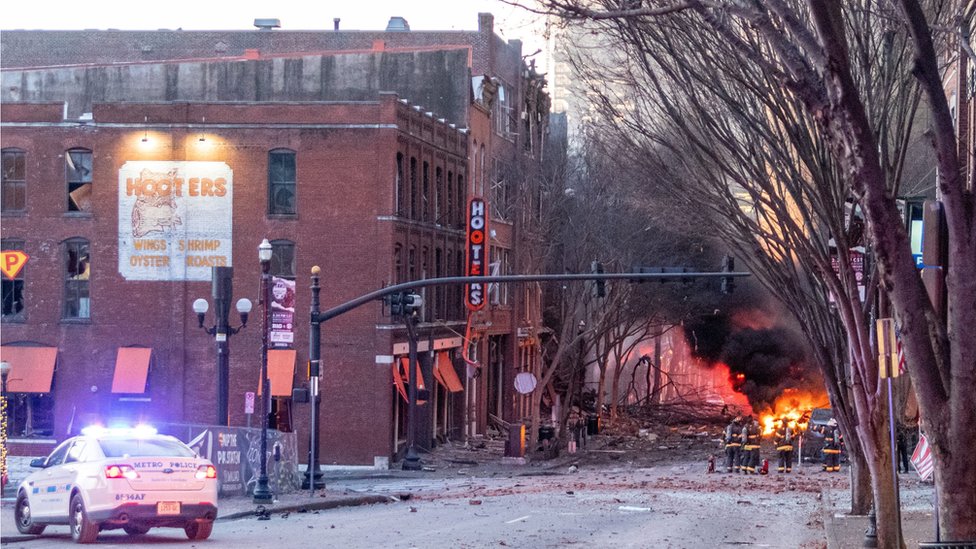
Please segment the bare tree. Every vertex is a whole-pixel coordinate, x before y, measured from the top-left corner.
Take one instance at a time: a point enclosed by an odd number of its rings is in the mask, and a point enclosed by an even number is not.
[[[839,3],[814,0],[753,2],[691,1],[676,3],[643,2],[622,10],[620,2],[578,2],[552,0],[544,3],[553,11],[570,18],[604,21],[641,52],[645,35],[633,27],[665,26],[679,20],[713,38],[711,43],[695,42],[682,53],[713,46],[718,38],[729,46],[727,62],[716,64],[715,78],[735,78],[732,68],[753,68],[791,110],[783,110],[783,120],[798,119],[774,133],[793,149],[807,135],[816,139],[820,165],[833,163],[830,173],[841,185],[810,185],[789,207],[815,220],[827,208],[834,213],[821,224],[793,227],[793,215],[757,216],[744,227],[759,234],[780,235],[769,228],[778,225],[809,236],[807,242],[791,237],[776,247],[774,238],[758,239],[771,248],[756,250],[752,257],[778,257],[787,268],[808,252],[819,252],[825,239],[837,240],[850,231],[837,215],[850,197],[866,218],[866,236],[877,265],[879,283],[889,298],[901,331],[911,378],[918,394],[923,425],[935,452],[940,526],[950,540],[976,540],[976,461],[968,458],[976,439],[976,411],[966,399],[976,377],[976,278],[976,206],[971,188],[965,187],[950,110],[943,90],[935,29],[956,17],[916,1]],[[914,118],[908,108],[901,128],[882,105],[911,105],[913,91],[901,84],[914,75],[931,113],[930,133],[938,165],[938,188],[945,213],[950,256],[945,285],[949,304],[948,321],[936,314],[915,268],[907,235],[894,198],[903,163],[888,152],[902,148],[909,135],[903,129]],[[849,393],[856,415],[846,418],[846,432],[856,432],[875,477],[890,468],[890,455],[882,441],[884,425],[878,410],[882,397],[876,359],[871,348],[870,327],[856,294],[856,279],[848,268],[847,248],[837,245],[841,273],[836,277],[820,253],[809,256],[822,265],[802,276],[782,277],[810,301],[796,306],[810,308],[824,286],[835,297],[850,360],[850,371],[832,367],[824,376],[842,390],[831,395],[835,400]],[[768,141],[730,156],[708,154],[708,146],[698,148],[703,165],[721,169],[729,162],[777,166],[765,146]],[[743,80],[737,94],[714,97],[712,104],[736,105],[756,98],[755,80]],[[891,493],[874,480],[874,497],[880,516],[890,516],[894,506]],[[785,171],[782,166],[765,179],[780,185],[811,180],[810,174]],[[891,520],[879,520],[881,544],[893,546],[898,534]],[[820,344],[826,362],[842,365],[847,357]],[[832,338],[838,324],[826,317],[822,325],[809,327]],[[767,208],[769,200],[762,192],[749,194],[750,200]],[[902,42],[909,44],[910,63],[900,63]],[[878,84],[886,80],[906,91],[891,93]],[[734,170],[725,170],[719,176],[737,183]],[[682,131],[684,139],[694,138],[695,132]]]

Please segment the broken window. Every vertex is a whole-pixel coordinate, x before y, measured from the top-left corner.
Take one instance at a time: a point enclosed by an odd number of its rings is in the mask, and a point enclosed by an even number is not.
[[[286,150],[274,150],[269,153],[269,181],[268,185],[269,197],[269,208],[268,213],[274,215],[292,215],[297,213],[296,206],[296,160],[294,151]]]
[[[68,211],[91,213],[92,209],[92,163],[93,155],[90,150],[82,149],[71,149],[65,154],[65,158],[68,202]]]
[[[426,222],[430,220],[430,205],[431,201],[430,188],[430,176],[429,163],[425,161],[423,163],[422,195],[421,197],[422,205],[421,220]]]
[[[26,269],[22,268],[12,280],[6,276],[2,277],[2,321],[16,321],[24,319],[25,300],[24,291],[25,282],[24,275]],[[3,240],[0,246],[5,251],[19,250],[23,251],[25,246],[23,241],[9,239]]]
[[[412,219],[416,219],[418,215],[418,207],[417,203],[418,193],[418,179],[417,160],[415,157],[411,157],[410,162],[410,206],[409,217]]]
[[[406,180],[404,176],[404,157],[403,153],[398,152],[396,156],[396,199],[396,215],[401,217],[405,215],[406,199],[407,194],[406,185]]]
[[[83,239],[72,239],[64,242],[64,255],[66,267],[65,276],[63,319],[90,319],[90,265],[89,242]]]
[[[0,190],[3,213],[22,212],[26,209],[26,171],[25,167],[26,153],[18,149],[3,149],[2,154],[2,186]]]

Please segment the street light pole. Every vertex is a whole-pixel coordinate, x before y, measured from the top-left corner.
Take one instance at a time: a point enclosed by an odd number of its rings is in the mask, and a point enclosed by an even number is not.
[[[11,369],[10,363],[4,361],[0,363],[0,378],[2,382],[0,397],[0,494],[2,494],[8,479],[7,458],[7,385],[8,375]]]
[[[273,495],[270,490],[267,472],[267,447],[268,421],[270,394],[270,384],[268,378],[268,331],[270,324],[270,262],[272,255],[272,247],[268,240],[264,239],[258,247],[262,274],[261,279],[261,298],[263,306],[262,345],[261,374],[261,385],[262,391],[261,406],[262,422],[259,476],[253,494],[253,503],[268,504],[273,503]]]
[[[407,448],[402,466],[402,470],[421,470],[422,466],[416,446],[418,411],[417,399],[418,395],[418,382],[417,375],[418,371],[417,342],[416,325],[419,319],[412,311],[406,313],[405,322],[408,334],[409,343],[408,376],[409,389],[408,394],[408,409]]]
[[[311,275],[312,280],[311,289],[311,303],[312,329],[310,333],[309,396],[311,411],[309,445],[309,458],[303,488],[308,488],[313,496],[316,488],[324,488],[323,472],[320,470],[318,454],[319,426],[319,380],[321,364],[320,355],[321,333],[317,316],[319,312],[320,300],[319,294],[321,289],[319,284],[320,266],[312,266]]]
[[[217,349],[217,374],[216,425],[229,426],[229,338],[246,326],[248,317],[252,307],[250,300],[243,298],[237,301],[236,307],[241,319],[241,326],[235,328],[230,326],[228,318],[233,291],[232,287],[233,267],[213,267],[212,276],[212,298],[215,311],[215,325],[209,328],[204,327],[205,315],[210,306],[203,298],[195,300],[192,306],[198,317],[199,327],[214,336]]]

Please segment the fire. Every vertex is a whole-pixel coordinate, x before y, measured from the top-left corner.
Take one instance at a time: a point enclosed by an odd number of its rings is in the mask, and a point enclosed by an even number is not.
[[[793,388],[785,390],[776,400],[772,408],[764,410],[760,415],[760,420],[763,427],[763,435],[773,434],[777,420],[785,417],[792,429],[801,431],[806,429],[810,411],[815,408],[829,407],[829,399],[825,392],[817,393]]]

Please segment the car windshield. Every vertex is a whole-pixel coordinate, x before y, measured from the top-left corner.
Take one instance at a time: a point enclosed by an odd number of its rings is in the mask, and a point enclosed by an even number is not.
[[[99,443],[105,456],[110,458],[117,457],[194,457],[195,455],[190,449],[178,441],[162,439],[101,439]]]

